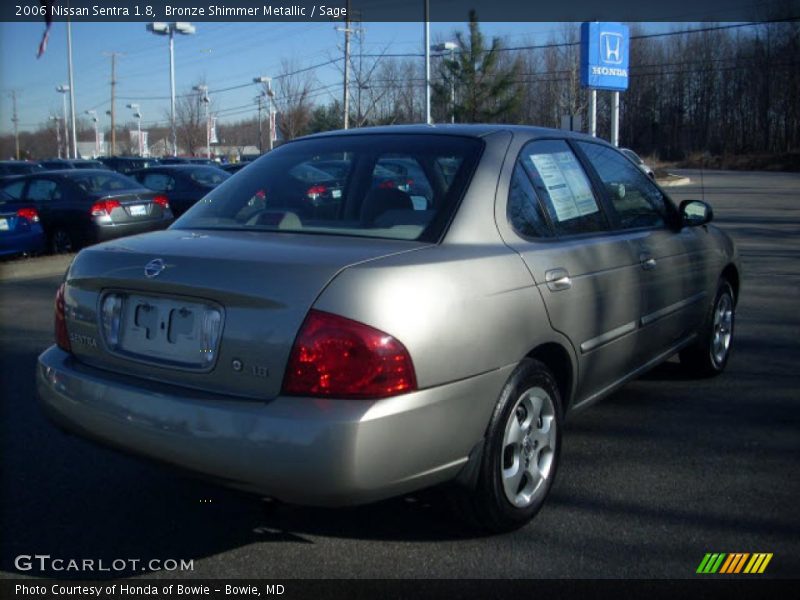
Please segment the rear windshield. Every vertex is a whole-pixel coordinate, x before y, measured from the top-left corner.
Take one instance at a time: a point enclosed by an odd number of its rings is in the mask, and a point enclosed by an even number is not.
[[[292,232],[435,241],[447,225],[468,183],[483,147],[480,139],[441,135],[367,135],[331,136],[294,142],[280,147],[251,164],[248,168],[220,185],[198,202],[172,226],[178,229],[224,229]]]
[[[87,173],[78,175],[71,177],[71,180],[87,193],[103,193],[123,190],[140,189],[142,185],[130,178],[112,171],[102,171],[104,172]]]

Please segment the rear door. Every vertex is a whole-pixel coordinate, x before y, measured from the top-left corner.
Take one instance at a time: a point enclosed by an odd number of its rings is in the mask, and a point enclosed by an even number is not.
[[[564,140],[536,140],[523,147],[513,172],[508,201],[508,219],[518,238],[510,244],[522,257],[531,272],[546,306],[552,327],[570,339],[579,361],[579,380],[578,399],[586,399],[617,381],[634,367],[638,323],[641,307],[641,268],[626,238],[612,232],[601,196],[597,194],[573,150]]]
[[[36,177],[29,179],[23,195],[25,200],[35,205],[39,214],[42,224],[46,231],[51,231],[54,226],[69,226],[74,224],[75,219],[66,206],[62,187],[57,180],[46,177]]]
[[[643,331],[637,355],[645,362],[664,352],[697,328],[702,318],[708,301],[706,289],[707,256],[697,228],[675,229],[676,210],[656,185],[638,168],[616,150],[606,145],[581,141],[577,145],[594,168],[605,188],[617,227],[623,230],[639,263],[643,280],[640,325]]]

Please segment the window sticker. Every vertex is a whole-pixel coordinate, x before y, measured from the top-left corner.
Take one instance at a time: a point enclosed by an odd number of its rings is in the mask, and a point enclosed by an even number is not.
[[[571,152],[559,152],[561,153],[533,154],[529,156],[549,193],[558,221],[565,221],[598,212],[599,209],[588,182],[577,160]]]

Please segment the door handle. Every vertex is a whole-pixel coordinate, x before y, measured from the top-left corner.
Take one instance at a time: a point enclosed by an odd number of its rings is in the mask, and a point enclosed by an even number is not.
[[[562,291],[571,288],[571,279],[567,270],[562,268],[556,268],[545,272],[545,279],[548,288],[552,291]]]
[[[641,253],[639,256],[640,264],[644,270],[652,270],[656,268],[657,262],[653,256],[648,253]]]

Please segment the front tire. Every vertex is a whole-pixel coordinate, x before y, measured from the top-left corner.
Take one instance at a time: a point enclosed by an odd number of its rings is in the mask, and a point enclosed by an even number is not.
[[[481,529],[497,533],[514,530],[528,523],[542,507],[556,475],[561,443],[562,402],[554,376],[541,362],[526,358],[512,374],[502,391],[487,430],[484,449],[474,491],[459,490],[457,498],[461,511],[470,521]]]
[[[679,353],[680,361],[687,371],[699,377],[713,377],[723,372],[727,364],[732,349],[735,320],[735,312],[736,298],[731,284],[723,278],[719,284],[713,305],[696,342]]]

